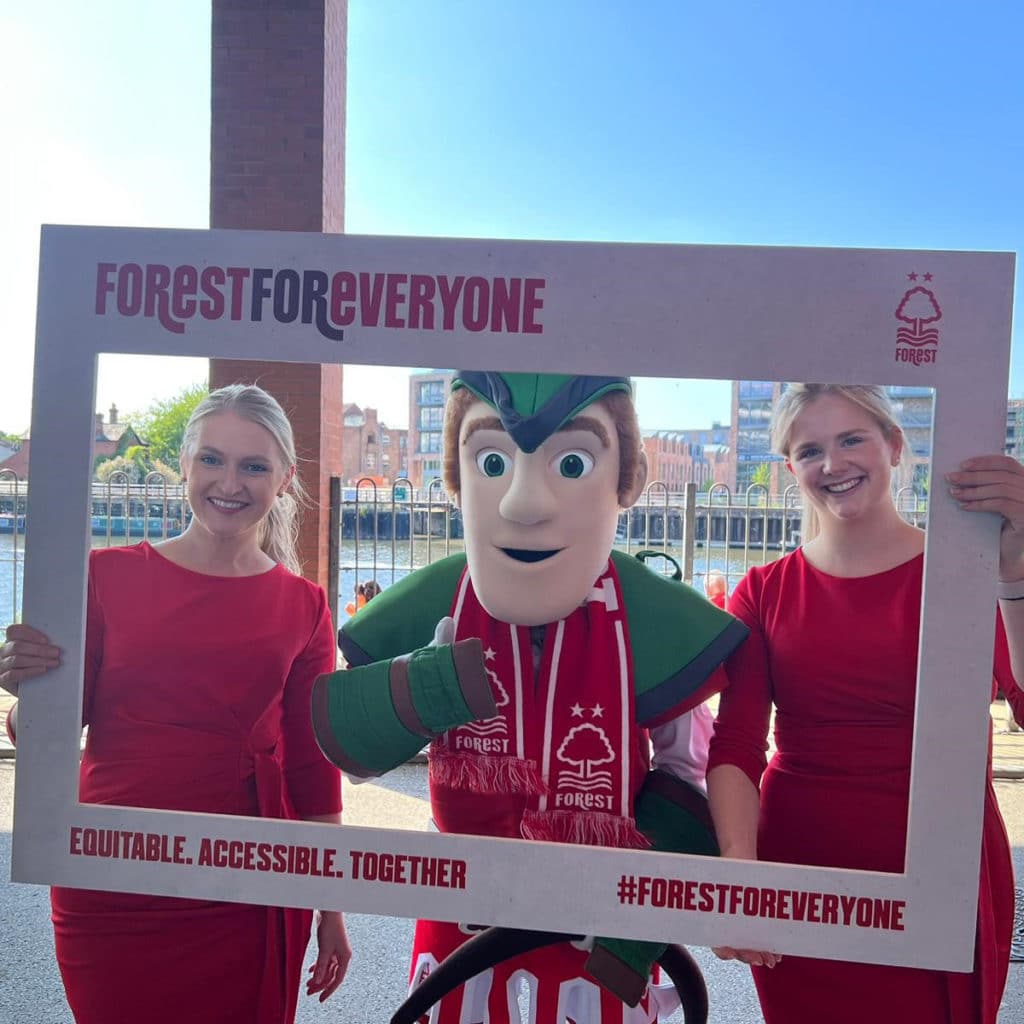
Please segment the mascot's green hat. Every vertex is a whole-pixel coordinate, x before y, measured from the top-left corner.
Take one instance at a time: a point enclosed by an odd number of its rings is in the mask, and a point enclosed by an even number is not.
[[[457,371],[451,385],[452,392],[464,387],[496,410],[505,428],[522,451],[532,453],[567,422],[596,400],[613,391],[623,391],[632,396],[632,385],[629,378],[618,376],[588,376],[553,374],[507,373],[473,371]]]

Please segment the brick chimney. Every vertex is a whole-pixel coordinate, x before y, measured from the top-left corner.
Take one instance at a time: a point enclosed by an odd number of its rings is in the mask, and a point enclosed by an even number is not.
[[[118,425],[118,410],[116,404],[112,404],[109,410],[109,423],[112,425]]]

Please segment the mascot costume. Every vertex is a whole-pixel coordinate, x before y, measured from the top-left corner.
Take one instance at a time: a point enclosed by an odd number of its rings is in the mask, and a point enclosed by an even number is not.
[[[464,519],[465,551],[418,570],[387,590],[345,624],[339,638],[350,669],[319,678],[313,696],[314,729],[326,755],[353,778],[377,777],[408,760],[428,742],[431,809],[440,832],[717,855],[703,784],[711,722],[702,701],[725,685],[720,663],[743,641],[747,629],[691,589],[657,574],[635,558],[612,549],[619,513],[634,504],[646,482],[647,472],[629,378],[464,371],[454,377],[444,424],[444,480]],[[477,937],[458,923],[417,922],[409,1002],[394,1020],[429,1019],[430,1024],[503,1024],[520,1019],[516,996],[525,978],[535,1024],[649,1024],[672,1011],[668,987],[648,983],[656,960],[684,990],[700,972],[677,946],[609,939],[551,942],[572,937],[496,928]]]

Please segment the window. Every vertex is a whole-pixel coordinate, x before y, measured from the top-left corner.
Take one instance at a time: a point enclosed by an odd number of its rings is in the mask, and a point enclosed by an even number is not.
[[[738,458],[742,460],[756,454],[759,461],[764,461],[760,457],[765,454],[771,453],[770,436],[767,430],[746,429],[739,430],[737,438]]]
[[[774,388],[774,382],[768,381],[739,381],[739,396],[741,400],[745,398],[766,399],[772,399]]]
[[[443,406],[444,402],[444,382],[438,380],[434,381],[420,382],[418,392],[418,404],[422,405],[439,406]]]
[[[740,430],[753,423],[762,423],[766,425],[770,423],[772,414],[772,407],[770,403],[765,402],[749,403],[741,403],[738,408],[737,426]]]
[[[434,406],[430,407],[421,407],[419,419],[419,427],[421,431],[441,430],[443,426],[443,417],[444,411],[443,406]]]

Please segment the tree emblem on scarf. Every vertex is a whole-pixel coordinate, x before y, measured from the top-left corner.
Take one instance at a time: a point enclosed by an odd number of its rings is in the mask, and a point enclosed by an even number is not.
[[[613,750],[604,729],[589,722],[572,727],[557,750],[558,760],[576,768],[560,772],[560,785],[582,790],[610,789],[612,778],[609,770],[598,770],[598,766],[611,763],[616,759]]]

